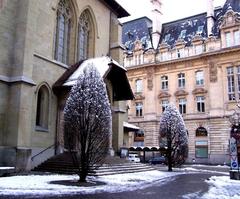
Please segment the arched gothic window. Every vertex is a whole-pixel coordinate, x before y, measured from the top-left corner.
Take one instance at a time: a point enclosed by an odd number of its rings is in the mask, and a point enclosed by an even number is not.
[[[48,125],[49,107],[49,93],[48,88],[44,85],[39,88],[37,96],[37,102],[36,119],[36,126],[41,128],[44,129],[48,129]]]
[[[72,13],[69,3],[69,0],[60,0],[57,10],[57,21],[55,47],[55,59],[60,62],[67,64],[68,60],[68,55],[70,35],[70,28]]]
[[[94,35],[95,33],[93,24],[93,20],[89,10],[85,10],[80,16],[79,20],[78,35],[78,60],[83,60],[94,56],[94,40],[95,36]]]

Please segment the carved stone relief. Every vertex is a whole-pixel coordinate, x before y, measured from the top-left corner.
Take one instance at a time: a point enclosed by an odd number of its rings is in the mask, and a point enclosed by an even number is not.
[[[147,88],[150,90],[154,89],[153,88],[153,81],[154,71],[154,67],[148,67],[146,68],[147,78]]]
[[[217,78],[218,80],[217,75],[217,66],[214,62],[210,62],[209,65],[209,74],[210,82],[212,83],[217,82]]]
[[[178,97],[183,96],[189,95],[187,94],[189,93],[184,90],[179,90],[175,92],[174,95]]]
[[[166,98],[172,97],[171,96],[168,92],[164,91],[161,91],[158,96],[159,99]]]

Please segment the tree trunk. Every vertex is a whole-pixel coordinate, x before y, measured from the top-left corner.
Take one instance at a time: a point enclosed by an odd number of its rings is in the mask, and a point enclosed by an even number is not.
[[[82,171],[79,176],[80,178],[79,177],[79,182],[86,182],[87,172],[83,171]]]
[[[171,152],[172,154],[171,140],[169,140],[167,141],[167,145],[168,149],[167,147],[167,152],[168,166],[168,171],[172,171],[172,159]]]

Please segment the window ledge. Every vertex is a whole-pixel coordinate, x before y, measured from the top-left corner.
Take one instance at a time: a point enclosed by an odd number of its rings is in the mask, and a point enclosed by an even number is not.
[[[48,132],[50,131],[46,128],[40,126],[36,126],[35,129],[35,131],[42,132]]]
[[[34,55],[35,56],[41,59],[46,61],[57,65],[63,68],[68,69],[69,68],[68,65],[67,65],[56,60],[51,59],[45,56],[39,54],[35,52]]]

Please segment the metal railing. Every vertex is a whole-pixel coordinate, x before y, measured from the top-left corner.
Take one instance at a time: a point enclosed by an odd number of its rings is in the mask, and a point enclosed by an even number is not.
[[[32,157],[31,156],[31,161],[35,160],[33,159],[40,155],[44,153],[46,151],[52,148],[53,147],[55,147],[55,144],[52,144],[52,145],[44,149]]]

